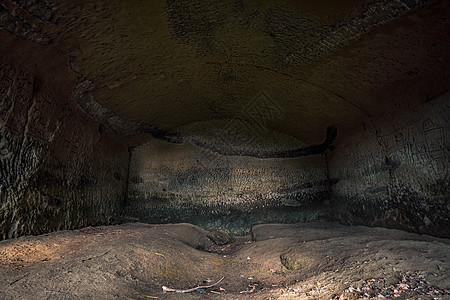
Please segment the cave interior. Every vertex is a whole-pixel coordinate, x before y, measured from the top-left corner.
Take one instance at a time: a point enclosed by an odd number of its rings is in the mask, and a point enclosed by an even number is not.
[[[450,296],[450,182],[449,177],[450,153],[450,1],[441,0],[325,0],[307,1],[285,0],[233,0],[229,1],[161,0],[5,0],[0,2],[0,241],[0,279],[5,279],[0,292],[1,299],[133,299],[178,297],[166,287],[197,285],[220,273],[225,277],[211,293],[211,286],[184,293],[182,299],[225,296],[265,298],[348,299],[367,296],[347,287],[370,277],[352,277],[355,273],[335,272],[335,285],[317,291],[315,282],[329,282],[322,273],[337,266],[317,263],[326,251],[347,252],[349,257],[364,256],[363,247],[370,237],[374,257],[390,244],[400,252],[386,254],[392,264],[399,263],[401,252],[407,253],[402,271],[389,269],[404,280],[397,282],[396,291],[365,293],[371,297],[416,297],[412,282],[427,272],[436,280],[430,283],[439,297]],[[79,246],[84,255],[103,243],[100,238],[109,238],[110,246],[103,256],[94,256],[106,263],[113,250],[123,254],[121,268],[124,260],[146,261],[139,276],[127,267],[134,280],[111,275],[98,294],[101,284],[83,280],[84,271],[76,271],[81,289],[75,290],[68,272],[56,271],[63,285],[51,289],[50,263],[60,267],[65,259],[88,261],[67,250]],[[30,279],[20,279],[23,272],[48,272],[43,289]],[[249,271],[242,282],[226,273],[229,268],[254,270]],[[205,268],[192,273],[178,252]],[[109,272],[107,267],[94,271],[98,278]],[[430,262],[414,257],[428,252]],[[23,282],[22,288],[14,288],[16,277]],[[371,272],[383,265],[378,259]],[[310,289],[304,287],[308,279],[312,281]],[[171,256],[170,262],[156,261]],[[278,284],[268,288],[270,280]],[[348,258],[338,260],[344,265]]]

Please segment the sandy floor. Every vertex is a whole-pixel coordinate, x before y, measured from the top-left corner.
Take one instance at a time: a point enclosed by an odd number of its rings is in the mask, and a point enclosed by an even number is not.
[[[252,236],[234,238],[234,242],[223,245],[216,245],[227,242],[228,237],[215,234],[216,238],[209,238],[210,233],[191,224],[163,225],[150,225],[137,223],[108,227],[91,227],[80,230],[60,232],[34,237],[26,237],[0,242],[0,299],[370,299],[450,299],[450,240],[436,238],[380,228],[350,227],[333,223],[283,224],[259,225],[252,228]],[[223,277],[223,281],[211,288],[199,289],[189,293],[163,292],[162,286],[178,289],[187,289],[202,285],[211,285]]]

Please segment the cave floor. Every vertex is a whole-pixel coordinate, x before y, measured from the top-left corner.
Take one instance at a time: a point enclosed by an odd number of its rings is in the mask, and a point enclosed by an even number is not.
[[[209,232],[190,224],[153,225],[135,223],[116,226],[90,227],[79,230],[57,232],[40,236],[24,237],[0,242],[0,299],[248,299],[381,299],[385,298],[406,299],[450,299],[450,240],[380,228],[370,228],[359,226],[345,226],[334,223],[277,224],[258,225],[253,227],[251,236],[236,237],[234,243],[218,246],[208,236]],[[162,286],[178,289],[186,289],[214,283],[223,277],[223,281],[211,288],[201,289],[188,293],[163,292]]]

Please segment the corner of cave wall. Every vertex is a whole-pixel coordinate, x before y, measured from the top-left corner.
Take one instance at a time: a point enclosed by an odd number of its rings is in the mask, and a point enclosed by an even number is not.
[[[450,237],[450,201],[449,154],[450,130],[449,126],[450,106],[450,91],[443,94],[430,101],[410,107],[404,106],[388,110],[381,116],[365,120],[365,130],[359,131],[341,138],[330,162],[330,176],[338,182],[332,187],[333,219],[346,224],[376,226],[395,228],[437,236]]]
[[[120,219],[125,199],[128,164],[128,148],[121,141],[99,123],[88,118],[64,95],[59,92],[59,87],[50,78],[39,78],[39,85],[35,74],[26,67],[2,57],[0,61],[0,239],[32,234],[39,234],[57,230],[71,229],[89,225],[117,223]]]
[[[136,220],[152,223],[189,222],[211,230],[220,230],[240,235],[248,234],[252,225],[263,223],[276,223],[303,222],[324,219],[327,213],[328,186],[324,156],[319,155],[290,159],[261,159],[237,156],[221,156],[189,144],[179,145],[168,144],[162,141],[155,140],[134,149],[131,158],[126,216],[130,220]]]

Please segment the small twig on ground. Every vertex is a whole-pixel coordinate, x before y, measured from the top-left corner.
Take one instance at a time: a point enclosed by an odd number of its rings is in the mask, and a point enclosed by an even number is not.
[[[163,291],[166,292],[186,293],[192,292],[197,290],[198,289],[204,289],[212,287],[220,283],[225,277],[222,277],[220,280],[213,284],[204,286],[199,286],[189,289],[181,290],[183,289],[175,289],[169,288],[165,286],[162,286]]]
[[[160,256],[165,257],[165,255],[157,252],[153,252],[149,251],[150,253]]]
[[[247,285],[252,289],[250,290],[245,290],[240,292],[240,294],[254,293],[253,292],[255,291],[256,285]]]
[[[23,276],[22,276],[19,278],[9,283],[11,284],[9,284],[10,286],[25,278],[30,274],[28,273],[26,274]]]
[[[106,251],[106,252],[100,255],[91,257],[84,259],[81,260],[83,263],[87,261],[93,260],[94,259],[99,258],[108,254],[109,252],[110,251]]]

